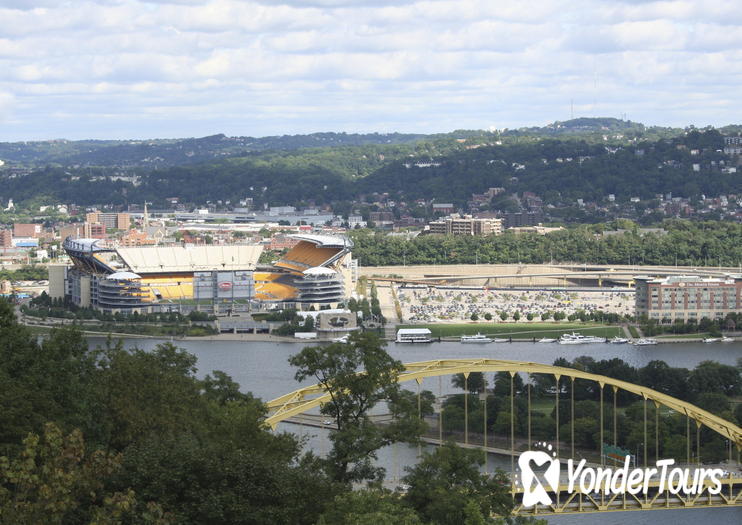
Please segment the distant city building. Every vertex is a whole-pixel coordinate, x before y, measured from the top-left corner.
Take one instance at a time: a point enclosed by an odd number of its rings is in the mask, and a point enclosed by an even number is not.
[[[539,211],[533,211],[531,212],[509,212],[504,215],[504,223],[507,228],[511,228],[529,226],[536,226],[543,222],[543,213]]]
[[[348,220],[348,226],[351,228],[355,228],[357,227],[362,228],[367,226],[366,222],[361,215],[349,215]]]
[[[270,240],[270,244],[268,245],[268,249],[274,251],[281,251],[286,249],[290,249],[297,245],[300,241],[298,239],[291,237],[287,235],[273,235]]]
[[[692,319],[698,321],[704,318],[715,319],[722,319],[729,313],[742,313],[742,274],[721,279],[717,278],[701,278],[697,276],[673,276],[662,279],[647,277],[635,277],[636,285],[636,314],[638,318],[644,316],[659,322],[672,322],[677,319],[687,321]]]
[[[470,215],[464,215],[454,214],[429,223],[429,233],[433,234],[454,235],[470,235],[474,236],[499,235],[502,233],[502,220],[498,218],[475,218]]]
[[[128,230],[130,225],[130,215],[127,213],[114,213],[92,212],[86,214],[86,222],[91,223],[100,223],[106,228],[124,230]]]
[[[125,247],[146,246],[155,245],[155,240],[149,237],[145,232],[141,232],[137,230],[130,230],[120,238],[120,245]]]
[[[0,230],[0,248],[10,248],[12,245],[12,234],[11,230]]]
[[[500,194],[505,192],[505,189],[501,187],[496,187],[494,188],[490,188],[485,192],[481,194],[473,194],[470,203],[470,207],[480,207],[485,204],[489,203],[494,197]]]
[[[451,203],[432,203],[432,209],[433,213],[450,214],[455,212],[455,206]]]
[[[42,231],[42,224],[15,223],[13,226],[13,236],[18,237],[31,237],[38,238]]]
[[[369,218],[371,222],[378,226],[389,225],[394,222],[394,214],[390,211],[373,211],[369,213]]]
[[[541,235],[545,235],[553,232],[560,231],[566,229],[563,227],[545,227],[540,224],[533,226],[527,226],[515,227],[507,228],[507,231],[513,233],[533,233]]]
[[[724,137],[725,144],[724,149],[724,153],[728,155],[742,155],[742,136],[736,136],[732,137]]]
[[[60,227],[59,232],[60,238],[64,239],[68,237],[75,239],[85,237],[85,225],[80,223],[75,224],[71,224]]]
[[[106,227],[99,223],[85,223],[84,227],[85,231],[84,237],[89,238],[98,239],[102,239],[106,238]]]

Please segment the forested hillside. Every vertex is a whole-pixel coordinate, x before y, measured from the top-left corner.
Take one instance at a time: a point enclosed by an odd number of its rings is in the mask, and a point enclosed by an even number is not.
[[[646,127],[642,124],[610,118],[581,118],[563,122],[556,122],[543,126],[491,132],[476,130],[458,130],[448,133],[435,134],[389,133],[367,133],[321,132],[304,135],[289,135],[258,137],[242,136],[230,137],[220,134],[200,138],[109,140],[55,140],[0,143],[0,160],[10,164],[41,167],[49,164],[69,167],[74,165],[120,167],[124,166],[159,167],[188,164],[253,152],[275,151],[346,146],[388,145],[468,139],[472,142],[484,143],[499,138],[506,141],[530,137],[577,137],[588,141],[624,143],[630,140],[652,140],[680,135],[684,131],[676,128]]]
[[[607,140],[589,140],[579,135],[556,138],[524,134],[459,132],[401,144],[414,136],[395,136],[400,143],[381,144],[383,135],[376,136],[373,144],[248,152],[215,161],[153,169],[137,168],[77,168],[47,167],[29,172],[1,171],[0,199],[18,202],[45,195],[52,201],[83,204],[149,202],[160,204],[168,197],[178,196],[182,202],[198,204],[252,197],[255,204],[288,205],[307,203],[326,204],[341,201],[361,201],[372,193],[387,193],[396,200],[434,199],[463,206],[472,195],[499,186],[509,193],[533,192],[541,197],[546,205],[602,200],[612,193],[619,203],[639,196],[643,201],[665,193],[688,198],[742,193],[742,177],[726,171],[737,161],[723,153],[724,138],[717,130],[692,130],[674,138],[613,144]],[[349,142],[367,140],[368,136],[347,137]],[[332,134],[326,140],[339,143],[338,135]],[[215,136],[216,141],[233,140]],[[285,138],[284,145],[293,143]]]
[[[426,135],[393,133],[385,134],[352,134],[328,132],[305,135],[290,135],[263,137],[230,137],[220,134],[201,138],[130,140],[91,140],[71,141],[63,139],[33,142],[0,143],[0,160],[10,163],[27,166],[44,166],[50,164],[68,167],[74,165],[120,167],[132,166],[147,167],[160,167],[194,163],[252,152],[308,148],[381,144],[402,144],[422,140]]]

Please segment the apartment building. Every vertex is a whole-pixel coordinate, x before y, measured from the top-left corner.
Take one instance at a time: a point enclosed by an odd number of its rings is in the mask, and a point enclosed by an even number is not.
[[[433,234],[454,235],[469,235],[473,236],[500,235],[502,232],[502,220],[498,218],[475,218],[470,215],[465,215],[453,214],[435,221],[429,222],[429,233]]]

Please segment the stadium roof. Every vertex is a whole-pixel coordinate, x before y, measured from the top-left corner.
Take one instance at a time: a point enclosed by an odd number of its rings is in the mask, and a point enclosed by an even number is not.
[[[293,234],[288,237],[313,243],[323,247],[333,247],[349,249],[353,247],[353,244],[351,240],[345,237],[340,236],[313,234]]]
[[[263,249],[261,245],[207,245],[205,246],[194,246],[144,247],[118,248],[117,253],[132,272],[140,274],[174,272],[254,270]]]

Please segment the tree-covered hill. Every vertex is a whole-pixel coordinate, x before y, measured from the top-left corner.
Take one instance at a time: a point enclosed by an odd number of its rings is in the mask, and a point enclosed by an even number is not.
[[[600,202],[612,193],[619,203],[636,196],[646,201],[659,193],[688,198],[742,193],[742,178],[728,170],[737,160],[723,153],[724,136],[716,130],[687,130],[677,137],[638,141],[586,135],[545,136],[541,135],[459,131],[418,140],[416,136],[322,134],[276,139],[274,146],[286,148],[234,153],[216,148],[221,144],[236,144],[233,139],[222,136],[159,145],[160,156],[172,153],[166,163],[179,163],[177,156],[189,151],[202,152],[193,155],[194,163],[151,168],[141,167],[46,167],[24,172],[0,168],[0,200],[13,199],[16,203],[43,196],[54,202],[73,202],[79,204],[121,204],[148,201],[158,204],[171,197],[196,204],[219,200],[235,202],[249,196],[256,204],[289,205],[313,202],[320,204],[363,200],[373,193],[387,193],[396,200],[436,199],[463,207],[472,196],[493,187],[504,187],[506,194],[532,192],[541,197],[546,205],[574,205],[577,199]],[[133,146],[116,145],[84,153],[89,156],[120,153],[121,163]],[[337,145],[307,148],[300,144],[321,139]],[[198,162],[194,161],[215,155],[218,150],[220,157]],[[584,129],[586,123],[575,123],[573,129]],[[139,144],[144,156],[150,146]],[[592,132],[603,124],[586,127]],[[269,139],[261,139],[267,148]]]
[[[89,166],[127,167],[131,166],[148,167],[162,167],[196,163],[253,152],[292,150],[304,148],[316,148],[381,144],[405,144],[423,139],[426,135],[393,133],[383,134],[374,133],[364,134],[352,134],[328,132],[303,135],[288,135],[257,138],[253,137],[230,137],[220,134],[201,138],[130,140],[89,140],[73,141],[61,139],[57,140],[30,142],[0,143],[0,159],[9,164],[28,166],[58,165],[67,167],[76,165]]]
[[[61,139],[42,141],[0,142],[0,159],[8,164],[35,167],[54,165],[68,167],[77,165],[88,167],[102,166],[115,167],[162,167],[197,163],[232,156],[258,152],[352,146],[411,144],[422,142],[441,142],[466,140],[470,144],[491,142],[498,139],[505,141],[542,137],[578,138],[589,141],[607,141],[621,143],[632,140],[652,140],[677,136],[683,133],[682,128],[648,127],[638,123],[611,118],[579,118],[562,122],[558,121],[544,126],[495,131],[471,130],[455,130],[449,133],[429,134],[399,133],[366,133],[322,132],[300,135],[287,135],[260,137],[240,136],[230,137],[220,134],[199,138],[108,140],[71,140]]]
[[[669,192],[680,197],[737,193],[742,190],[742,181],[739,176],[721,174],[722,162],[727,163],[731,160],[722,153],[724,139],[716,130],[702,132],[695,131],[674,139],[665,139],[623,147],[612,147],[583,141],[548,139],[511,144],[486,146],[456,152],[436,160],[431,166],[417,167],[408,161],[394,161],[358,183],[360,193],[384,191],[403,199],[434,198],[463,205],[472,193],[479,193],[490,187],[503,187],[511,193],[529,191],[542,196],[547,204],[565,201],[605,199],[608,194],[614,194],[619,201],[635,196],[645,199]]]

